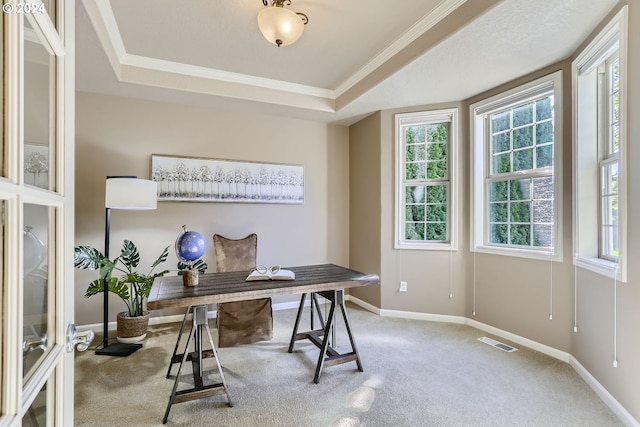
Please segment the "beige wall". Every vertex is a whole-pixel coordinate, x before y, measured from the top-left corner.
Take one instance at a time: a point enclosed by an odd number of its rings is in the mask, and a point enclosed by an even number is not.
[[[258,234],[258,263],[288,266],[330,262],[349,266],[348,131],[346,127],[280,117],[219,112],[200,108],[84,93],[77,93],[76,126],[76,244],[88,244],[102,250],[104,235],[104,183],[106,175],[132,175],[149,178],[151,154],[162,154],[298,164],[303,165],[305,174],[305,202],[301,205],[218,203],[160,202],[156,211],[112,211],[111,256],[118,253],[124,239],[131,239],[140,249],[143,264],[149,266],[165,246],[170,245],[170,257],[163,267],[175,269],[177,261],[172,247],[183,224],[207,237],[209,246],[203,259],[215,270],[214,254],[210,238],[215,232],[236,239],[253,232]],[[94,272],[76,271],[76,323],[81,324],[101,323],[101,296],[83,298],[86,285],[97,276]],[[111,296],[110,319],[125,308],[118,298]],[[299,300],[297,296],[276,298],[275,303]],[[156,311],[153,316],[175,313],[166,311]]]
[[[351,267],[357,270],[380,274],[381,218],[380,212],[381,208],[380,191],[381,182],[380,171],[381,158],[380,151],[380,113],[378,112],[362,120],[349,128],[349,147],[350,227],[350,255]],[[381,307],[380,294],[380,286],[366,286],[368,287],[350,289],[350,294],[364,301],[377,307]]]
[[[469,105],[554,72],[562,70],[563,86],[562,142],[562,179],[563,195],[561,208],[563,215],[562,232],[563,256],[561,262],[540,261],[522,258],[476,253],[470,254],[471,272],[468,291],[469,297],[466,313],[467,317],[569,353],[571,346],[571,332],[573,325],[573,274],[572,247],[572,217],[571,170],[572,166],[571,149],[572,145],[571,122],[571,70],[569,61],[564,61],[473,97],[465,102],[465,111],[468,116]],[[468,184],[464,193],[467,200],[471,197]],[[469,156],[467,156],[465,169],[470,169]],[[467,141],[466,152],[471,150]]]
[[[575,277],[572,259],[572,208],[570,76],[568,60],[460,103],[381,111],[347,128],[291,119],[226,113],[180,106],[78,93],[77,105],[76,242],[102,247],[104,177],[108,174],[149,175],[149,157],[154,153],[293,163],[305,165],[306,199],[304,206],[171,203],[160,203],[157,212],[115,212],[113,216],[113,242],[121,242],[124,237],[141,241],[143,257],[154,255],[165,245],[171,245],[182,223],[209,236],[215,231],[237,238],[255,230],[260,235],[259,262],[289,265],[330,261],[381,274],[381,286],[354,290],[353,295],[381,309],[465,316],[572,354],[636,419],[640,420],[640,401],[637,397],[640,380],[640,266],[634,261],[640,259],[640,171],[632,166],[640,162],[640,151],[632,144],[639,139],[640,95],[640,59],[640,3],[629,3],[628,128],[629,154],[628,197],[628,282],[617,286],[617,308],[614,312],[614,284],[600,275],[578,269]],[[547,262],[469,252],[469,179],[468,104],[557,70],[564,70],[563,187],[563,262]],[[394,113],[461,106],[461,196],[458,252],[394,250],[393,246],[394,214]],[[87,275],[77,272],[76,319],[79,324],[100,322],[100,298],[82,299]],[[397,293],[400,279],[409,282],[409,293]],[[213,255],[210,249],[204,259],[213,267]],[[577,319],[578,333],[573,333],[574,315]],[[112,319],[120,303],[113,302]],[[617,352],[618,368],[611,366]],[[175,256],[171,254],[171,267],[175,266]],[[574,295],[574,276],[578,291]]]
[[[628,47],[627,113],[628,121],[627,195],[628,199],[627,224],[628,282],[614,285],[613,280],[581,269],[577,270],[577,320],[578,332],[572,335],[572,354],[636,419],[640,420],[640,265],[640,172],[636,165],[640,164],[640,151],[637,146],[640,139],[640,86],[640,45],[640,2],[629,0]],[[613,359],[617,352],[618,368],[613,368]],[[613,310],[617,302],[617,310]]]
[[[371,191],[381,198],[380,223],[366,222],[372,235],[380,234],[380,260],[381,282],[379,307],[383,309],[464,316],[572,354],[636,420],[640,420],[640,400],[637,393],[640,380],[640,265],[636,262],[640,257],[640,171],[632,165],[640,164],[640,152],[633,142],[640,140],[640,121],[634,119],[640,116],[640,80],[634,77],[640,74],[640,50],[636,45],[640,37],[640,2],[629,2],[628,95],[628,239],[628,282],[615,287],[612,280],[580,269],[574,275],[572,229],[572,177],[571,86],[570,59],[540,70],[464,101],[460,110],[463,131],[461,151],[462,177],[459,250],[455,252],[393,250],[394,192],[393,114],[401,112],[435,109],[443,106],[426,106],[381,112],[350,127],[350,144],[363,144],[363,138],[378,143],[375,131],[379,128],[380,158],[380,186],[351,184],[351,194]],[[563,199],[563,258],[561,262],[538,261],[520,258],[470,253],[469,248],[469,154],[468,105],[558,70],[563,70]],[[364,158],[354,156],[352,151],[351,168],[365,168]],[[409,290],[406,294],[397,292],[399,280],[408,280]],[[455,273],[451,283],[448,267],[453,260]],[[374,168],[375,159],[366,159],[367,165]],[[448,299],[450,282],[455,296]],[[615,354],[618,361],[618,368],[612,367]],[[573,333],[574,315],[578,329]],[[352,228],[357,217],[352,214]],[[374,254],[374,249],[367,247],[368,253]]]
[[[356,260],[369,269],[376,268],[380,273],[381,288],[370,287],[351,292],[356,296],[382,309],[436,314],[463,315],[466,295],[465,255],[468,251],[468,235],[466,223],[466,201],[459,206],[458,228],[459,232],[459,251],[394,250],[395,184],[395,139],[394,128],[395,114],[444,108],[461,108],[459,103],[380,111],[350,127],[351,227],[351,260],[354,267]],[[408,293],[398,293],[399,281],[408,281]],[[465,139],[462,134],[461,149],[463,160],[465,155],[462,149]],[[461,171],[461,182],[467,174]]]
[[[381,296],[383,309],[436,314],[463,315],[465,303],[465,285],[466,281],[464,269],[467,237],[466,225],[463,221],[466,203],[462,197],[458,198],[460,214],[457,219],[458,233],[458,251],[409,250],[398,250],[394,248],[395,212],[395,114],[419,111],[459,108],[459,120],[463,115],[460,103],[441,104],[383,111],[381,123],[381,178],[382,184],[381,191],[382,207],[381,256],[382,260],[381,279],[384,283]],[[460,132],[462,126],[458,126],[460,155],[464,158],[465,135]],[[398,292],[400,281],[407,281],[408,292]],[[460,159],[456,159],[458,166],[462,166]],[[465,174],[460,174],[461,182]]]

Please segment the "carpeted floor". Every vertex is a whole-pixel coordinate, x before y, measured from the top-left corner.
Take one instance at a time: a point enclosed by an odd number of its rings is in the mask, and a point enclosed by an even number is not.
[[[349,316],[365,372],[357,372],[355,362],[324,368],[318,384],[312,383],[318,349],[310,343],[299,340],[292,354],[286,353],[295,316],[295,310],[274,311],[274,337],[272,341],[239,347],[218,349],[234,407],[229,407],[224,395],[173,405],[167,426],[314,427],[468,426],[619,426],[623,425],[568,364],[525,348],[508,353],[478,341],[485,333],[468,326],[381,317],[349,304]],[[160,426],[174,379],[165,379],[169,358],[173,350],[179,324],[153,326],[141,350],[126,358],[96,356],[92,351],[76,352],[75,418],[77,426]],[[348,351],[348,338],[340,321],[337,330],[337,350]],[[218,380],[214,361],[210,359],[205,366],[212,382]],[[304,328],[308,327],[308,319],[303,319]],[[191,372],[189,364],[182,373]]]

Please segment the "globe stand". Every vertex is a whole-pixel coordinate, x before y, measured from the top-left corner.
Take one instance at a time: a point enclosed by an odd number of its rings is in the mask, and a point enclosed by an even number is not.
[[[186,286],[193,286],[198,285],[199,281],[199,270],[197,269],[185,269],[182,274],[183,278],[183,285]]]

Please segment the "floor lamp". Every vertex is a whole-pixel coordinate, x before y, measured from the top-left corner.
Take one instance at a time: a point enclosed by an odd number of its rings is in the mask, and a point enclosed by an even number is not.
[[[107,176],[105,195],[105,236],[104,255],[109,259],[110,219],[111,209],[124,210],[151,210],[157,208],[157,182],[148,180],[140,179],[134,176]],[[143,344],[133,343],[117,343],[109,345],[108,340],[108,318],[109,296],[107,280],[104,278],[103,325],[103,341],[102,348],[96,350],[95,355],[127,356],[141,348]]]

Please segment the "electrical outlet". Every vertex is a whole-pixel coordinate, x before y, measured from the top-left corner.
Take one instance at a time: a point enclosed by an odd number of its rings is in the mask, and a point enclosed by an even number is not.
[[[405,281],[401,281],[400,283],[399,292],[407,292],[407,282]]]

